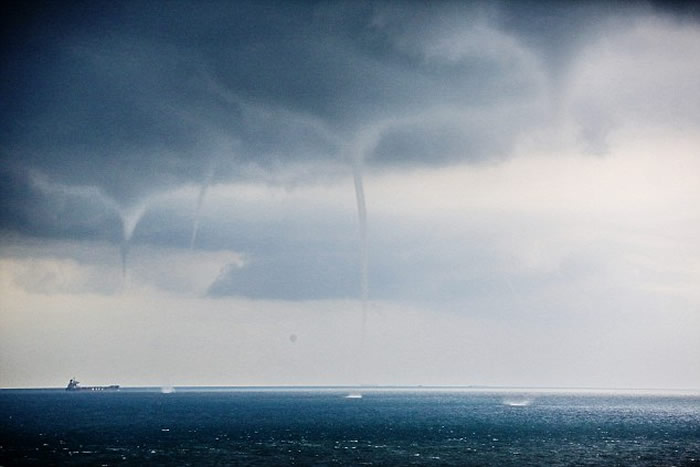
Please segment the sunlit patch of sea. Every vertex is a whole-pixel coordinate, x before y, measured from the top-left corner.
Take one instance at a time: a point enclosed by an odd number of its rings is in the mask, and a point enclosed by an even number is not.
[[[219,464],[332,465],[336,464],[379,465],[700,465],[700,394],[606,392],[446,390],[397,390],[362,388],[362,398],[346,398],[354,389],[318,388],[296,389],[225,389],[195,390],[183,388],[164,394],[157,388],[150,391],[127,390],[114,393],[67,393],[63,391],[0,391],[0,465],[99,464],[149,464],[204,465]]]

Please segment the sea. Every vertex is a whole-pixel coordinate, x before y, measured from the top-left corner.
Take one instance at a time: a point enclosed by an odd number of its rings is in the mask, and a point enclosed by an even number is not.
[[[114,392],[67,392],[63,390],[0,390],[0,466],[29,465],[176,465],[180,466],[221,465],[328,465],[586,466],[677,466],[700,465],[700,393],[684,392],[441,388],[174,388],[129,388]]]

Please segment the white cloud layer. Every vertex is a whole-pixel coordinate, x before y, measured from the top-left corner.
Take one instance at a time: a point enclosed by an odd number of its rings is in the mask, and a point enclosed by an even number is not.
[[[700,228],[696,207],[700,201],[700,163],[694,152],[698,145],[693,135],[661,132],[640,142],[635,131],[618,132],[607,158],[572,154],[540,155],[524,154],[500,165],[429,170],[369,176],[366,182],[370,204],[372,296],[388,298],[371,303],[366,348],[360,348],[360,306],[355,300],[251,300],[239,297],[206,297],[207,290],[232,267],[242,275],[269,251],[282,251],[269,257],[271,269],[288,268],[285,249],[297,246],[303,253],[299,264],[287,272],[313,270],[315,255],[345,244],[351,275],[357,230],[351,184],[300,186],[292,189],[255,185],[212,185],[202,212],[202,242],[206,245],[211,232],[225,233],[232,245],[249,243],[254,252],[161,247],[137,228],[129,260],[128,284],[123,287],[116,245],[103,242],[5,240],[2,250],[2,385],[61,385],[67,374],[80,373],[96,381],[110,381],[119,373],[121,384],[349,384],[359,382],[386,384],[475,384],[698,387],[698,345],[693,332],[700,324],[700,251],[696,241]],[[191,199],[189,189],[167,196],[150,211],[154,220],[169,215],[168,206]],[[268,237],[259,238],[272,225],[279,226]],[[140,228],[147,232],[151,225],[146,217]]]

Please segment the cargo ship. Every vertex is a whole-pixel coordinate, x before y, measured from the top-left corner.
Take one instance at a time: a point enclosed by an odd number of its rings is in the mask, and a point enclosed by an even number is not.
[[[121,388],[119,385],[99,386],[80,386],[80,382],[74,377],[69,382],[66,388],[66,391],[117,391]]]

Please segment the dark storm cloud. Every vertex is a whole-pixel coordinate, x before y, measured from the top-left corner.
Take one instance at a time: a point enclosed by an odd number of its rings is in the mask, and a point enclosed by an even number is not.
[[[500,160],[509,156],[521,137],[557,124],[556,102],[573,61],[598,38],[616,32],[617,22],[640,15],[663,15],[683,24],[697,20],[691,4],[656,5],[544,2],[482,3],[234,2],[80,2],[63,5],[48,3],[7,7],[3,28],[0,130],[3,199],[0,203],[2,228],[40,235],[112,237],[122,209],[133,207],[151,195],[185,185],[250,180],[277,184],[331,177],[348,170],[348,159],[363,157],[370,170]],[[603,152],[610,127],[626,115],[614,115],[607,94],[583,93],[572,107],[580,135],[592,152]],[[691,98],[687,119],[697,118]],[[657,106],[643,113],[652,116]],[[677,95],[669,106],[682,101]]]
[[[11,17],[3,53],[4,84],[1,132],[4,162],[17,168],[37,170],[66,185],[94,185],[119,202],[127,204],[149,193],[187,182],[200,182],[212,160],[219,180],[261,177],[261,173],[278,171],[295,164],[343,162],[343,146],[362,128],[381,122],[414,117],[446,106],[464,113],[477,112],[505,101],[531,102],[538,92],[532,66],[516,41],[498,30],[502,9],[477,5],[443,4],[433,6],[347,3],[297,4],[261,2],[177,2],[157,3],[126,2],[120,3],[80,3],[64,8],[39,4],[32,13]],[[369,161],[409,163],[485,157],[507,150],[507,142],[540,118],[504,122],[498,143],[491,147],[479,127],[465,129],[467,134],[456,138],[457,121],[445,129],[413,122],[412,128],[394,128]],[[409,131],[416,140],[411,154],[396,138]],[[460,49],[459,42],[472,44]]]
[[[97,190],[93,188],[75,190],[71,193],[64,190],[47,191],[38,187],[46,178],[37,180],[25,173],[17,174],[7,169],[0,168],[0,208],[2,227],[6,230],[45,238],[102,239],[113,241],[119,240],[119,233],[121,229],[118,212],[105,205],[105,201]]]

